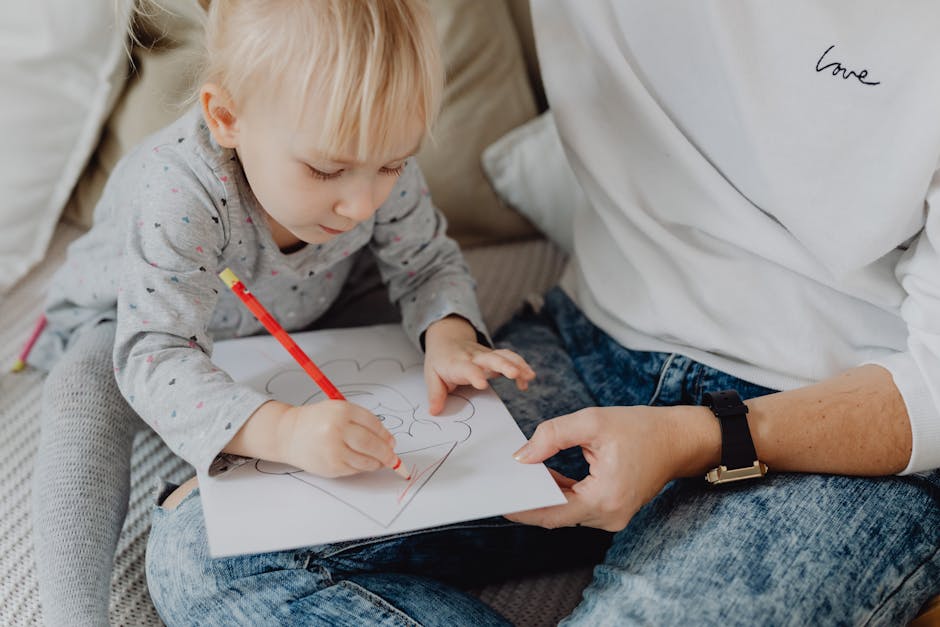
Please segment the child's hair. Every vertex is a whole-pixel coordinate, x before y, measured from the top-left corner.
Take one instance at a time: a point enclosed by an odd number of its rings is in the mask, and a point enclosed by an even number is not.
[[[342,154],[354,146],[356,160],[364,160],[372,153],[387,153],[394,138],[394,130],[411,119],[422,120],[428,133],[438,112],[444,79],[433,22],[425,0],[210,0],[206,33],[206,65],[203,79],[223,86],[238,107],[257,94],[304,103],[315,89],[324,96],[325,107],[319,148],[331,154]]]

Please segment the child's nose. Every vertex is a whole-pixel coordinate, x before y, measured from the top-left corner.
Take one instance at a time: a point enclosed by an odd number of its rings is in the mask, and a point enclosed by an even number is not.
[[[336,206],[336,213],[341,216],[358,223],[368,219],[374,212],[376,207],[371,189],[367,186],[363,186],[352,190],[342,198],[339,201]]]

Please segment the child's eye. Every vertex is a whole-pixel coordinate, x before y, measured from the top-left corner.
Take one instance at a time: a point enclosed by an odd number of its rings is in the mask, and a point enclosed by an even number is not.
[[[398,176],[403,172],[404,163],[394,168],[384,167],[383,166],[380,170],[381,173],[386,175],[393,176]]]
[[[334,179],[338,177],[343,173],[343,169],[338,170],[334,172],[324,172],[315,168],[311,166],[307,166],[314,177],[320,180],[330,180]]]

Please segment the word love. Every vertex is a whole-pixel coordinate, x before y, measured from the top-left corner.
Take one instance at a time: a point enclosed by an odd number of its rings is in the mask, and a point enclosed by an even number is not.
[[[837,61],[835,61],[822,65],[826,57],[835,46],[831,44],[823,53],[817,62],[816,67],[816,72],[820,72],[831,69],[832,76],[842,76],[843,80],[847,80],[851,78],[857,79],[859,83],[869,86],[879,85],[881,81],[869,81],[865,80],[869,73],[866,68],[860,71],[850,70]]]

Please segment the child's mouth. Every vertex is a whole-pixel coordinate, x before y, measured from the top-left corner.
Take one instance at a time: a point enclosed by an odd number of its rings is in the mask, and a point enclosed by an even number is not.
[[[322,224],[318,226],[325,232],[331,235],[337,235],[345,232],[346,231],[340,230],[338,230],[327,227]]]

